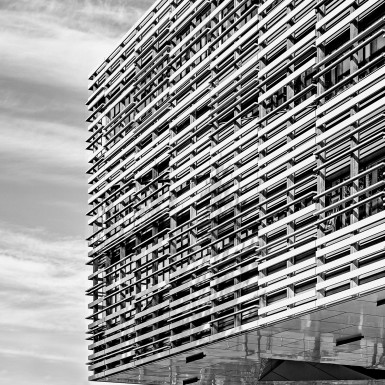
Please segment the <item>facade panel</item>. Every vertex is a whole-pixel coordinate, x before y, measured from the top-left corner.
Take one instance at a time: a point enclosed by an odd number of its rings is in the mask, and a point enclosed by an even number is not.
[[[144,367],[153,368],[163,360],[258,330],[385,288],[385,213],[384,209],[385,161],[384,139],[385,117],[385,0],[255,0],[195,1],[162,0],[156,2],[126,35],[108,58],[90,74],[88,109],[89,151],[89,224],[91,228],[89,262],[93,269],[87,294],[91,297],[89,323],[91,380],[116,381],[119,373]],[[149,377],[138,382],[155,383],[155,378]]]

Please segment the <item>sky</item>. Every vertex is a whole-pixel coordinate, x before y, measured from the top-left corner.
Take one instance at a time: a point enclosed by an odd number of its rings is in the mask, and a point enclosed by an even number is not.
[[[0,383],[6,385],[88,385],[86,363],[87,350],[85,338],[87,302],[84,292],[89,285],[86,278],[91,272],[85,264],[87,259],[86,235],[87,181],[86,172],[88,155],[85,150],[87,131],[85,124],[88,74],[111,52],[120,39],[154,1],[148,0],[0,0],[0,264]]]

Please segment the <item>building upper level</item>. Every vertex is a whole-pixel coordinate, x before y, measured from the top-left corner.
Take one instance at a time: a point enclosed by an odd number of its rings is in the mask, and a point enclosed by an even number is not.
[[[246,338],[249,334],[347,300],[383,289],[385,217],[383,204],[385,177],[384,127],[385,65],[385,2],[381,0],[213,0],[181,1],[158,0],[128,32],[109,57],[90,75],[88,107],[89,196],[89,263],[93,268],[87,293],[91,298],[89,324],[91,380],[118,381],[123,371],[130,382],[165,382],[143,372],[165,367],[175,358],[231,338]],[[358,353],[343,355],[329,346],[323,351],[341,361],[350,359],[365,367],[381,329],[375,335],[364,341]],[[281,351],[272,352],[264,334],[253,361],[280,357]],[[314,318],[307,331],[291,331],[323,353],[311,330]],[[173,383],[190,379],[187,368]],[[321,334],[328,341],[338,337]]]

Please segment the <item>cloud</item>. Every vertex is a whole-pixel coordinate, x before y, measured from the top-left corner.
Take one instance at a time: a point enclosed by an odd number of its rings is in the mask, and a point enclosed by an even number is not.
[[[70,344],[75,346],[80,343],[72,339],[68,341],[68,336],[62,336],[61,340],[52,335],[48,336],[41,333],[34,336],[38,345],[41,340],[45,341],[50,337],[56,344],[56,346],[47,346],[45,345],[36,346],[28,352],[29,354],[18,353],[10,349],[0,349],[1,370],[0,368],[1,383],[5,384],[22,385],[92,385],[87,380],[87,371],[84,364],[85,358],[73,349]],[[24,331],[17,330],[19,339],[23,339],[25,346],[30,345],[32,335]],[[56,354],[48,354],[44,352],[44,349],[54,352],[60,351],[60,355]],[[0,329],[0,341],[3,342],[1,338],[5,333]],[[65,351],[62,346],[66,347]],[[9,330],[4,331],[9,333]],[[14,339],[16,334],[13,334]]]
[[[86,132],[82,131],[75,127],[59,123],[59,122],[33,121],[16,117],[12,118],[8,117],[0,116],[0,124],[2,128],[2,140],[0,143],[0,149],[2,156],[14,154],[18,154],[21,159],[41,164],[51,165],[60,168],[58,169],[74,168],[78,170],[84,170],[86,166],[85,161],[86,156],[85,145]]]
[[[1,180],[6,182],[26,180],[62,184],[84,183],[83,175],[87,167],[86,161],[85,140],[88,134],[84,120],[87,115],[86,108],[84,104],[88,96],[87,85],[88,72],[116,45],[116,37],[124,34],[129,27],[143,12],[151,2],[118,1],[63,1],[24,0],[14,1],[0,0],[0,49],[2,53],[0,83],[2,91],[0,97],[0,124],[2,128],[2,141],[0,145],[1,160],[12,160],[3,164]]]
[[[87,74],[108,55],[109,55],[120,39],[152,3],[152,1],[114,0],[107,1],[95,0],[69,1],[49,0],[0,0],[0,47],[2,54],[2,63],[3,73],[12,74],[20,78],[37,79],[41,82],[54,82],[64,85],[70,84],[83,87],[86,93]]]
[[[2,53],[0,83],[2,91],[0,97],[0,124],[2,128],[2,140],[0,144],[1,160],[12,160],[3,167],[1,181],[35,180],[40,182],[57,183],[61,185],[71,183],[84,183],[83,173],[87,167],[86,161],[85,140],[88,134],[84,120],[87,115],[86,108],[84,104],[88,96],[87,85],[88,72],[115,46],[118,36],[122,36],[150,5],[153,1],[113,0],[69,0],[64,2],[57,0],[0,0],[0,49]]]
[[[0,283],[0,301],[2,305],[2,317],[0,317],[0,359],[8,370],[1,377],[9,379],[10,383],[18,384],[41,385],[50,384],[54,380],[55,384],[86,384],[87,373],[85,365],[87,351],[85,337],[87,306],[84,291],[88,285],[86,263],[87,247],[82,239],[56,235],[42,228],[29,228],[0,222],[0,258],[2,262],[2,271]],[[17,365],[22,365],[21,374],[9,369]],[[67,368],[64,372],[61,368]]]
[[[58,82],[43,82],[38,79],[20,77],[9,73],[0,73],[0,86],[2,91],[0,97],[0,115],[9,119],[15,119],[15,112],[17,112],[17,117],[23,119],[28,119],[31,123],[34,121],[56,122],[73,126],[86,134],[84,122],[85,115],[84,100],[85,102],[86,91],[79,86],[75,87],[67,85],[58,84]]]
[[[0,177],[2,183],[35,181],[45,183],[55,183],[59,187],[64,185],[73,186],[77,184],[86,185],[85,171],[87,167],[85,147],[85,133],[78,129],[58,122],[37,121],[1,115],[0,124],[2,128],[2,139],[0,143],[0,160],[2,164],[2,171]]]
[[[3,354],[9,356],[21,357],[22,356],[27,358],[30,357],[34,358],[38,355],[37,354],[36,350],[27,350],[9,349],[2,347],[0,347],[0,354]],[[38,354],[40,359],[43,360],[55,361],[64,362],[68,361],[70,362],[74,362],[78,363],[78,357],[69,356],[63,355],[48,354],[43,352],[39,352]]]
[[[76,30],[70,29],[65,25],[54,22],[54,18],[47,14],[39,15],[39,7],[33,10],[26,6],[21,12],[14,4],[20,5],[18,1],[8,4],[2,1],[3,9],[0,13],[0,23],[1,27],[0,48],[2,53],[0,83],[2,91],[0,98],[0,125],[2,129],[2,139],[0,147],[2,165],[1,182],[6,182],[35,180],[41,183],[57,183],[61,189],[64,184],[71,185],[84,183],[84,173],[86,166],[85,140],[88,135],[84,120],[87,114],[84,104],[87,98],[87,76],[90,69],[106,48],[111,46],[112,38],[101,38]]]
[[[83,240],[84,214],[86,210],[85,142],[87,131],[84,121],[87,114],[84,104],[88,96],[87,85],[89,72],[107,56],[130,27],[153,2],[145,0],[0,0],[0,48],[2,55],[0,63],[0,123],[2,138],[0,142],[1,188],[0,256],[1,260],[0,301],[2,305],[2,316],[0,320],[0,359],[2,363],[1,378],[3,382],[18,385],[78,385],[87,383],[85,330],[88,326],[84,318],[88,313],[84,290],[90,285],[86,276],[91,273],[84,265],[87,259],[87,247]]]
[[[19,0],[15,2],[14,0],[2,0],[0,3],[0,10],[11,12],[16,12],[20,15],[37,15],[41,20],[49,19],[55,21],[56,24],[64,25],[69,28],[101,35],[113,37],[119,36],[122,30],[128,30],[154,2],[155,1],[149,0],[68,0],[64,2],[59,0]]]
[[[0,297],[4,314],[12,314],[12,318],[0,317],[0,324],[4,326],[21,327],[26,325],[28,319],[28,327],[39,328],[64,332],[79,330],[79,323],[83,324],[85,309],[84,291],[87,285],[85,264],[87,251],[85,243],[82,239],[58,237],[41,229],[32,229],[16,227],[9,228],[5,223],[0,223],[0,255],[2,263],[2,278],[0,282]]]
[[[84,90],[84,96],[87,96],[87,76],[92,67],[102,60],[103,56],[110,50],[114,43],[115,39],[71,29],[64,25],[57,24],[50,19],[42,20],[36,15],[22,15],[12,12],[6,11],[0,14],[0,22],[3,26],[0,41],[0,48],[3,54],[1,66],[3,75],[20,79],[27,79],[36,83],[59,85],[66,88],[71,87]],[[22,25],[22,29],[15,29],[13,25]]]

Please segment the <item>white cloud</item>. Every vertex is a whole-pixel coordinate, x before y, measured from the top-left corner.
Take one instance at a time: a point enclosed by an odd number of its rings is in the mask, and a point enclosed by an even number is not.
[[[2,347],[0,347],[0,353],[6,355],[10,356],[14,356],[21,357],[19,356],[32,357],[36,357],[37,353],[36,350],[27,350],[21,351],[17,349],[9,349]],[[50,360],[64,362],[62,361],[78,362],[78,357],[69,356],[63,355],[48,354],[43,352],[39,352],[38,354],[40,359],[45,360]]]
[[[88,74],[113,48],[118,40],[149,6],[153,0],[6,0],[0,0],[0,32],[1,68],[0,123],[1,131],[0,152],[2,196],[2,217],[13,223],[0,223],[0,256],[1,260],[0,301],[2,305],[0,321],[0,355],[3,369],[0,373],[2,382],[17,385],[77,385],[87,383],[85,337],[87,306],[84,291],[90,284],[87,280],[86,246],[82,236],[64,237],[56,234],[75,234],[79,232],[78,224],[84,217],[78,191],[80,183],[85,183],[86,154],[84,141],[87,135],[85,124]],[[27,228],[24,223],[30,224],[34,228]]]
[[[40,182],[59,183],[59,186],[66,183],[72,184],[81,183],[85,186],[86,180],[85,171],[87,167],[87,155],[85,149],[85,141],[86,133],[77,128],[58,122],[36,121],[13,117],[0,116],[0,125],[2,129],[2,139],[0,143],[0,151],[3,162],[0,179],[3,183],[11,181],[33,180]]]
[[[3,222],[0,226],[0,255],[2,263],[2,278],[0,283],[2,308],[5,314],[12,314],[12,318],[0,317],[0,324],[11,326],[26,326],[38,329],[61,331],[79,331],[84,325],[84,317],[86,310],[84,291],[87,285],[85,264],[87,249],[84,241],[80,239],[56,237],[42,230],[34,230],[18,228],[8,229]]]
[[[1,262],[0,299],[2,306],[2,317],[0,317],[0,356],[4,365],[15,365],[16,362],[29,364],[21,369],[21,374],[9,371],[3,375],[13,384],[48,385],[54,380],[56,384],[87,384],[87,371],[85,365],[87,354],[85,338],[87,307],[84,291],[89,284],[86,277],[90,272],[85,265],[87,258],[87,247],[82,239],[71,237],[60,237],[40,228],[25,228],[0,222],[0,258]],[[58,367],[67,368],[68,372],[57,372]],[[49,377],[42,378],[42,373]]]
[[[69,28],[112,37],[119,36],[122,30],[127,30],[150,6],[155,1],[151,0],[68,0],[64,2],[60,0],[20,0],[16,1],[12,0],[0,0],[0,7],[6,10],[20,14],[27,14],[43,19],[41,20],[50,19],[54,20],[56,24],[65,25]]]
[[[30,0],[24,0],[12,1],[0,0],[0,47],[2,54],[2,61],[1,66],[7,72],[20,78],[37,79],[43,83],[55,82],[66,86],[70,85],[83,88],[86,93],[87,74],[108,55],[109,55],[120,39],[134,22],[139,18],[152,1],[82,1]]]
[[[16,14],[6,11],[0,14],[0,22],[3,26],[0,41],[0,48],[3,54],[1,67],[8,73],[19,78],[32,79],[42,83],[55,83],[66,87],[71,86],[84,89],[86,94],[87,76],[92,67],[100,61],[116,40],[105,37],[98,37],[81,31],[73,30],[49,20],[41,22],[40,18],[34,18],[27,14]],[[9,24],[25,26],[25,30],[15,32]]]
[[[6,340],[6,333],[11,331],[0,329],[0,357],[2,370],[0,372],[2,384],[23,385],[91,385],[87,380],[88,373],[84,364],[86,360],[84,351],[79,351],[79,341],[66,335],[47,335],[42,332],[38,333],[25,330],[12,330],[13,341]],[[20,340],[20,349],[8,348],[4,347],[4,342],[14,344],[14,340]],[[50,345],[44,342],[53,341]]]
[[[0,144],[0,150],[4,153],[14,153],[29,158],[35,162],[46,163],[65,168],[69,167],[79,169],[84,167],[85,153],[85,135],[80,130],[64,124],[50,122],[38,121],[33,122],[22,119],[2,119],[0,116],[0,123],[2,126],[2,140]]]

